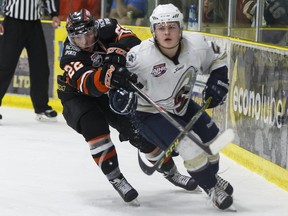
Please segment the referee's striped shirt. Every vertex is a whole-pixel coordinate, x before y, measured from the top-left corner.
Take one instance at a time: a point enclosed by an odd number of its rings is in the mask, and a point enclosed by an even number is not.
[[[41,19],[42,15],[43,15],[44,9],[47,9],[51,17],[56,16],[58,16],[58,12],[56,10],[55,4],[54,0],[4,0],[2,7],[3,7],[2,10],[5,16],[6,16],[17,19],[30,21],[37,20]]]

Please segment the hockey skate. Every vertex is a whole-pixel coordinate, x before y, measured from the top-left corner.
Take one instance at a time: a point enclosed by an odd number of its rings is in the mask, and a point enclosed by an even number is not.
[[[233,200],[232,196],[228,195],[220,186],[219,188],[216,184],[216,186],[208,190],[208,192],[209,198],[213,205],[222,210],[226,210],[230,208],[231,206],[231,210],[234,210],[234,207],[232,206],[233,202]]]
[[[56,122],[57,120],[57,112],[54,110],[50,109],[43,112],[39,113],[36,113],[36,120],[43,122]]]
[[[198,187],[198,185],[195,180],[191,177],[186,176],[181,174],[177,171],[173,174],[165,174],[164,172],[164,177],[169,181],[176,186],[180,187],[188,191],[192,191],[197,189]]]
[[[234,190],[231,184],[227,181],[222,178],[217,174],[214,176],[216,176],[217,182],[217,187],[222,188],[227,194],[231,196],[233,194],[233,190]]]
[[[108,181],[113,185],[113,186],[125,202],[130,204],[134,206],[138,206],[140,205],[137,199],[136,198],[138,197],[138,193],[128,182],[123,175],[122,175],[117,178]]]

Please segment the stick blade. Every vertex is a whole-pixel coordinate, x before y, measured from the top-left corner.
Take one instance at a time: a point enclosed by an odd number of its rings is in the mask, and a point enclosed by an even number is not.
[[[141,169],[144,173],[148,175],[152,175],[156,170],[157,169],[157,165],[152,166],[148,166],[142,159],[140,153],[140,151],[138,151],[138,162]]]
[[[234,140],[235,136],[235,134],[233,130],[231,129],[227,129],[214,140],[209,146],[212,154],[216,154],[220,152],[220,150],[221,150]]]

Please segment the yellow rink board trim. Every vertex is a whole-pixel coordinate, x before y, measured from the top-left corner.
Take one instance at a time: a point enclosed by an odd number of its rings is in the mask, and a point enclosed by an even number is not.
[[[285,190],[288,191],[288,170],[285,169],[259,156],[250,152],[239,146],[231,143],[220,152],[222,153],[233,160],[238,163],[268,180],[270,182],[275,184]]]
[[[6,94],[3,99],[2,104],[2,106],[7,106],[21,108],[34,109],[31,101],[30,96],[22,96],[14,94]],[[58,98],[56,99],[50,98],[49,101],[49,105],[55,110],[59,113],[62,113],[62,105],[59,99]]]

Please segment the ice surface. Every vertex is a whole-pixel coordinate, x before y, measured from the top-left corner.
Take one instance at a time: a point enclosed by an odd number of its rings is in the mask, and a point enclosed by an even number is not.
[[[100,215],[111,216],[134,215],[141,216],[160,216],[199,215],[212,216],[223,215],[228,216],[232,215],[243,216],[283,216],[288,215],[288,192],[270,183],[260,176],[250,171],[221,154],[221,176],[230,181],[234,188],[234,202],[238,212],[223,212],[208,205],[207,196],[203,193],[187,192],[172,185],[158,173],[148,176],[143,173],[138,166],[136,149],[128,144],[119,142],[117,133],[112,129],[112,138],[116,144],[121,169],[128,180],[139,192],[140,207],[127,206],[112,187],[91,158],[88,146],[82,137],[67,126],[60,114],[57,123],[43,123],[35,121],[35,115],[32,110],[2,107],[0,111],[3,117],[0,127],[0,216],[95,216]],[[182,173],[186,173],[180,158],[175,158],[178,168]]]

